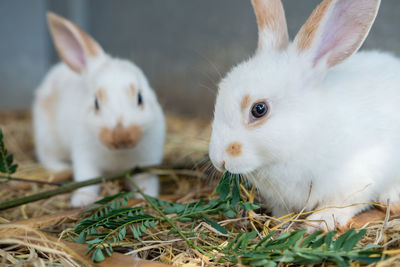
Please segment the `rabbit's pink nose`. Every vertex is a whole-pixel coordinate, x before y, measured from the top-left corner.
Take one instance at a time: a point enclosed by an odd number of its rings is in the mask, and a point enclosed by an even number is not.
[[[100,132],[100,137],[99,135],[101,141],[107,148],[111,149],[134,148],[138,144],[141,139],[142,135],[142,131],[140,127],[136,125],[132,125],[128,127],[123,127],[120,123],[113,129],[111,129],[106,127],[102,128]]]
[[[237,157],[241,155],[242,153],[242,144],[238,142],[234,142],[232,143],[231,143],[227,146],[226,151],[227,154],[232,157]]]

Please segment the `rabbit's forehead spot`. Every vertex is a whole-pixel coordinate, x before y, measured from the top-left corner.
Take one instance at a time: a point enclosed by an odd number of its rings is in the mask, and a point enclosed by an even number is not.
[[[133,100],[136,101],[139,93],[140,93],[140,88],[136,85],[134,83],[130,83],[127,88],[129,97]]]
[[[105,102],[106,102],[108,97],[107,96],[106,90],[105,89],[101,87],[101,88],[98,89],[96,93],[96,96],[99,101],[104,103]]]
[[[143,98],[141,90],[136,86],[132,83],[130,83],[128,87],[128,91],[129,99],[134,103],[138,103],[139,106],[143,111],[144,107],[143,102]],[[139,99],[139,93],[140,95],[140,102]],[[146,101],[147,103],[147,98]]]
[[[245,94],[242,99],[241,104],[241,108],[243,112],[250,104],[251,100],[251,98],[249,94]]]
[[[133,83],[130,83],[129,86],[129,91],[132,95],[136,95],[138,93],[138,89],[136,87]]]

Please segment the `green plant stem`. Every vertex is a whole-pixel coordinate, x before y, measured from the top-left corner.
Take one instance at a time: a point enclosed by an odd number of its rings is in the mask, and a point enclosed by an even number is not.
[[[138,167],[118,174],[104,177],[100,177],[80,182],[74,182],[67,184],[55,189],[46,191],[25,197],[1,203],[0,204],[0,210],[3,210],[44,199],[58,195],[71,192],[77,189],[88,186],[98,184],[103,182],[116,180],[126,178],[124,177],[147,172],[153,173],[151,172],[156,171],[167,171],[171,172],[175,170],[183,170],[187,168],[193,168],[188,163],[184,162],[178,164],[170,165],[161,165],[149,167],[138,168]],[[187,170],[186,174],[192,173],[194,177],[197,172]]]
[[[199,247],[189,240],[178,228],[173,222],[170,218],[169,218],[161,211],[157,205],[153,203],[152,199],[147,196],[138,186],[133,180],[130,176],[126,177],[128,178],[130,182],[135,188],[152,207],[153,209],[157,211],[164,220],[168,222],[171,226],[182,238],[188,245],[194,249],[195,249],[208,256],[208,257],[212,257],[213,256],[209,254]]]
[[[80,182],[75,182],[67,184],[55,189],[46,191],[18,199],[0,203],[0,210],[3,210],[11,208],[32,202],[47,198],[61,194],[68,193],[80,188],[91,185],[98,184],[104,181],[111,181],[115,180],[120,179],[128,174],[133,173],[133,174],[142,172],[140,169],[135,169],[134,171],[130,171],[115,175],[106,177],[101,177]]]
[[[33,183],[45,185],[60,186],[64,185],[61,183],[56,183],[44,181],[36,180],[27,179],[15,177],[7,176],[0,176],[0,179],[3,179],[7,181],[15,181],[20,182]]]

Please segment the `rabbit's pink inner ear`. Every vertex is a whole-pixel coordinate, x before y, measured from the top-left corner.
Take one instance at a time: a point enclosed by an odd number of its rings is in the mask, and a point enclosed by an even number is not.
[[[282,50],[288,46],[289,41],[288,32],[284,9],[281,0],[252,0],[254,11],[256,15],[258,27],[259,34],[258,49],[267,48],[273,48]]]
[[[81,73],[88,68],[91,61],[101,56],[104,52],[98,43],[91,38],[91,37],[72,22],[53,13],[48,13],[48,19],[51,32],[57,51],[62,59],[70,68],[76,72]]]
[[[380,0],[325,0],[312,14],[297,36],[295,41],[299,51],[312,50],[313,59],[313,66],[317,65],[322,60],[326,60],[327,66],[332,67],[340,63],[354,53],[361,47],[371,28],[377,14],[379,8]]]
[[[104,53],[103,50],[99,44],[89,35],[78,27],[77,26],[77,31],[78,31],[80,36],[83,43],[84,48],[86,53],[89,58],[95,58],[100,56]]]
[[[61,58],[70,68],[76,72],[81,73],[86,67],[86,63],[85,54],[83,48],[75,37],[71,31],[64,27],[59,25],[55,25],[53,32],[53,36],[58,53]]]

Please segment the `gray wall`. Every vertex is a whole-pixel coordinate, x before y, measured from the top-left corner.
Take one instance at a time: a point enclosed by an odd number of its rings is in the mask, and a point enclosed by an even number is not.
[[[46,25],[43,19],[45,14],[46,6],[44,1],[28,1],[2,0],[0,3],[0,99],[0,110],[28,108],[31,99],[33,87],[37,84],[40,78],[45,72],[48,67],[49,56],[47,52],[48,48],[48,39],[46,33]]]
[[[249,1],[243,0],[71,0],[1,0],[0,8],[0,110],[19,109],[29,108],[34,90],[49,67],[58,60],[48,36],[45,19],[45,10],[52,10],[73,20],[90,32],[109,53],[115,56],[131,59],[144,70],[166,110],[181,114],[209,117],[212,113],[216,87],[219,78],[233,65],[250,56],[255,49],[257,38],[255,20]],[[377,21],[365,45],[366,48],[377,48],[394,52],[400,55],[400,0],[384,0]],[[293,37],[319,0],[286,0],[285,3],[290,33]]]

